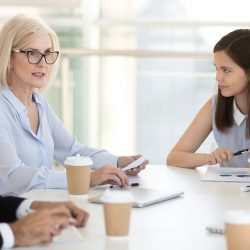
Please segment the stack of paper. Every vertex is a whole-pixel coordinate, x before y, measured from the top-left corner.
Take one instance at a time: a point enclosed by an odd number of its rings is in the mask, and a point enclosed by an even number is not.
[[[208,166],[207,170],[204,175],[201,179],[201,181],[214,182],[231,182],[246,183],[250,183],[250,172],[249,168],[241,168],[221,167],[211,167],[213,166],[209,167]]]
[[[73,226],[69,226],[69,227],[63,230],[60,235],[54,237],[53,242],[60,243],[70,243],[79,242],[83,242],[83,237],[77,229]]]

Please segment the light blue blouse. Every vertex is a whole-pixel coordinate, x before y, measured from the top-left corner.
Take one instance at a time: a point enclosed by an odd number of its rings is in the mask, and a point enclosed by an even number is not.
[[[231,150],[232,152],[236,152],[240,150],[250,148],[250,139],[246,137],[246,133],[247,117],[240,112],[235,103],[234,104],[234,123],[232,127],[227,131],[223,133],[218,130],[215,124],[215,115],[217,99],[216,100],[217,96],[213,96],[212,99],[212,127],[215,140],[219,147],[222,147]],[[222,166],[233,167],[248,167],[248,162],[247,162],[249,155],[250,154],[244,154],[236,156],[230,161],[221,164]]]
[[[58,171],[52,170],[52,166],[54,158],[62,164],[67,157],[78,154],[91,157],[94,163],[93,169],[96,169],[105,164],[110,162],[113,166],[117,166],[117,156],[110,154],[105,150],[101,150],[87,147],[79,143],[75,137],[69,134],[48,103],[44,96],[37,93],[33,93],[33,98],[38,108],[40,124],[37,135],[31,130],[27,111],[25,107],[15,95],[7,88],[1,88],[0,91],[0,195],[21,194],[31,189],[40,188],[58,188],[63,189],[67,188],[66,175],[65,171]]]

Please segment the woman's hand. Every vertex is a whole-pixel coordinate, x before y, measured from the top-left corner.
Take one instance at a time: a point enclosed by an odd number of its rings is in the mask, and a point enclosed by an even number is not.
[[[121,169],[113,167],[111,164],[107,164],[102,167],[92,172],[91,175],[90,186],[92,187],[98,185],[107,184],[118,185],[123,187],[128,186],[128,178],[124,172]]]
[[[233,152],[230,151],[226,149],[222,148],[217,148],[216,150],[209,154],[209,160],[208,158],[209,163],[207,164],[212,165],[214,165],[218,163],[220,163],[231,160],[233,157]]]
[[[127,165],[141,157],[141,155],[137,155],[133,156],[120,156],[118,159],[117,166],[122,169],[122,168],[127,166]],[[145,160],[141,165],[137,167],[126,171],[126,174],[131,175],[137,175],[141,170],[145,169],[145,166],[149,163],[148,160]]]

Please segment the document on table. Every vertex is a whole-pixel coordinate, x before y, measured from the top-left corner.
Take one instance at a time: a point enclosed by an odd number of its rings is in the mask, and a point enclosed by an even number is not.
[[[221,167],[214,167],[210,166],[212,167],[208,167],[204,175],[202,176],[201,181],[212,182],[229,182],[246,183],[250,183],[250,172],[249,168],[241,168]]]
[[[69,226],[69,227],[63,230],[60,235],[54,237],[53,242],[56,243],[69,243],[82,242],[84,241],[83,237],[80,233],[76,228],[75,226]]]

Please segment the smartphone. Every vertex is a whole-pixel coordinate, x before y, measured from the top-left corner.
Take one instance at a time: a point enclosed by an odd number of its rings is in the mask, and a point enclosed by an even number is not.
[[[143,156],[141,156],[141,157],[131,163],[125,167],[124,167],[120,170],[125,171],[126,171],[137,167],[141,165],[145,160],[146,162],[146,158]]]

